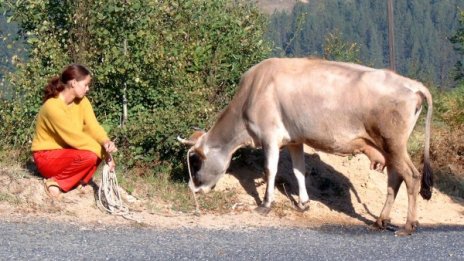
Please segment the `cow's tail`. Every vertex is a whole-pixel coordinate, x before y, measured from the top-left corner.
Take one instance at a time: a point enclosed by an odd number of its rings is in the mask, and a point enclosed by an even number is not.
[[[431,199],[432,194],[433,180],[433,175],[431,166],[430,161],[430,139],[431,133],[432,113],[433,107],[431,94],[427,88],[421,84],[422,89],[421,87],[420,91],[422,95],[426,98],[427,104],[427,111],[425,125],[425,134],[424,157],[424,164],[422,174],[420,194],[423,198],[427,200]]]

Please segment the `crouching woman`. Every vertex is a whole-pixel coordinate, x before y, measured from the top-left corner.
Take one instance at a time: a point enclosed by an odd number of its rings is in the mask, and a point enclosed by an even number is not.
[[[110,153],[117,151],[115,144],[109,139],[107,134],[98,122],[91,105],[86,96],[88,92],[91,79],[90,71],[82,65],[76,64],[71,64],[64,69],[60,75],[51,79],[45,87],[43,103],[36,120],[36,127],[32,145],[33,158],[39,172],[45,179],[45,189],[48,195],[55,199],[59,199],[62,192],[66,192],[80,185],[85,186],[90,182],[101,160],[105,159],[114,171],[115,164]]]

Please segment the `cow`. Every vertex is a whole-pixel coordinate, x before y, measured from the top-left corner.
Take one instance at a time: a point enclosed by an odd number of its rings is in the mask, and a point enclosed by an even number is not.
[[[191,176],[188,186],[195,192],[209,192],[228,168],[233,154],[236,150],[244,146],[261,147],[265,155],[265,172],[267,179],[267,185],[263,203],[257,209],[261,212],[268,212],[273,201],[275,181],[280,149],[286,147],[290,154],[299,190],[299,207],[306,210],[309,199],[305,184],[304,144],[323,152],[344,156],[362,153],[368,157],[371,163],[371,168],[381,171],[386,167],[388,176],[387,195],[383,209],[373,225],[380,229],[386,229],[390,221],[390,212],[401,183],[405,181],[408,197],[408,207],[405,227],[396,231],[396,235],[411,235],[418,226],[416,211],[417,193],[427,200],[431,199],[431,190],[433,183],[429,152],[431,119],[432,115],[432,97],[428,89],[420,82],[401,76],[390,70],[372,68],[356,64],[309,58],[269,58],[251,67],[241,78],[237,93],[208,132],[196,132],[193,139],[177,138],[183,143],[191,146],[188,155]],[[428,103],[425,124],[424,165],[421,173],[415,168],[407,151],[407,142],[420,114],[424,100]]]

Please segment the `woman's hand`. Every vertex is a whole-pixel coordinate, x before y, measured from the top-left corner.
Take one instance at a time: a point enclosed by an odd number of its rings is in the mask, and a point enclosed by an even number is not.
[[[107,140],[109,141],[105,141],[103,145],[104,148],[107,153],[113,153],[117,151],[117,148],[113,141]]]
[[[106,153],[105,157],[105,161],[108,166],[110,167],[110,171],[115,171],[115,169],[116,165],[114,160],[112,156],[110,155],[112,154]]]
[[[106,152],[105,158],[106,164],[110,167],[110,171],[114,171],[116,165],[112,156],[111,157],[111,153],[113,153],[117,151],[117,148],[113,141],[107,140],[109,141],[104,142],[103,146]]]

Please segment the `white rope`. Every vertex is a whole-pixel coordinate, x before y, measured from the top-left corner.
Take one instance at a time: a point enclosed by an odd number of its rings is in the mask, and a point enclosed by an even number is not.
[[[98,196],[96,200],[98,208],[104,212],[114,215],[119,215],[129,220],[140,222],[140,220],[135,219],[132,215],[128,208],[123,203],[121,196],[115,171],[111,171],[109,165],[105,164],[103,168],[101,183],[98,190]]]
[[[200,215],[200,210],[195,191],[192,189],[191,189],[193,196],[195,204],[195,215]],[[189,156],[191,151],[193,150],[193,147],[187,151],[187,161],[189,176],[191,181],[193,182],[191,171]]]
[[[101,183],[98,192],[97,205],[99,209],[110,214],[123,216],[124,218],[135,221],[140,222],[131,216],[131,213],[127,207],[123,205],[123,202],[119,190],[119,188],[115,171],[110,171],[110,168],[106,163],[103,168]],[[193,196],[195,204],[195,215],[200,215],[200,210],[196,195],[193,189],[191,189]],[[190,179],[193,182],[191,171],[189,156],[193,148],[190,148],[187,153],[187,162]]]

